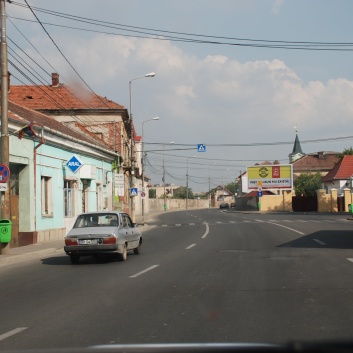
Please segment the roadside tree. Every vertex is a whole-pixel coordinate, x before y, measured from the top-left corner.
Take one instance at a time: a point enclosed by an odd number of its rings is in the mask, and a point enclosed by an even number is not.
[[[322,185],[321,181],[322,175],[318,172],[316,173],[303,173],[295,179],[294,184],[295,192],[296,196],[315,196],[317,190],[321,189]]]

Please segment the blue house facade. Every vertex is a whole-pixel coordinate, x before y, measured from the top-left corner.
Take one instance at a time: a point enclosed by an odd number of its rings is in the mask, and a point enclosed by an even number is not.
[[[62,239],[66,233],[71,228],[76,217],[81,212],[105,210],[113,210],[115,172],[112,168],[119,157],[118,153],[112,150],[102,142],[80,133],[43,114],[9,102],[10,162],[10,214],[12,225],[12,239],[9,247],[21,246],[54,239]],[[24,133],[22,139],[18,138],[18,133],[21,128],[30,125],[37,136],[28,136]]]

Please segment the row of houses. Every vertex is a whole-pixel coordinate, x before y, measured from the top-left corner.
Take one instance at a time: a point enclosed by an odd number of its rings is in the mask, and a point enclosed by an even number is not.
[[[141,171],[140,138],[135,132],[126,108],[108,99],[82,89],[78,90],[60,83],[58,74],[54,73],[52,77],[52,84],[47,86],[9,85],[8,100],[9,160],[10,177],[9,182],[10,204],[10,219],[12,223],[12,239],[9,247],[21,246],[47,240],[62,239],[64,235],[72,226],[77,214],[83,212],[110,209],[130,212],[130,184],[140,188]],[[137,212],[139,212],[140,202],[136,202]]]
[[[242,200],[239,202],[242,206],[251,204],[251,208],[258,208],[260,203],[262,204],[261,210],[285,209],[292,211],[316,211],[323,210],[328,211],[332,210],[337,211],[348,211],[349,206],[352,202],[353,178],[353,155],[347,155],[341,156],[341,152],[331,151],[322,151],[306,154],[302,151],[297,133],[296,135],[293,150],[289,157],[289,162],[292,166],[294,180],[303,173],[320,173],[322,177],[321,179],[322,187],[314,198],[306,198],[295,196],[295,190],[288,191],[285,198],[282,190],[264,190],[262,193],[264,197],[260,202],[257,191],[248,190],[248,179],[247,172],[242,173],[239,179],[240,192],[238,197],[243,198],[254,199],[251,201]],[[276,162],[273,163],[266,161],[256,165],[275,165],[280,163]],[[274,200],[278,196],[284,196],[277,199],[281,201]],[[226,195],[225,199],[229,198],[230,195]],[[270,196],[275,196],[272,200]]]

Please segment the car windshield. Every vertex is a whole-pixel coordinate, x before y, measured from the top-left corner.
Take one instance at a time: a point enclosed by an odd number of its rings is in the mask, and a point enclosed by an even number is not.
[[[106,213],[101,213],[97,214],[95,213],[93,214],[85,214],[78,216],[73,228],[94,227],[100,227],[117,226],[118,224],[118,217],[116,214]]]

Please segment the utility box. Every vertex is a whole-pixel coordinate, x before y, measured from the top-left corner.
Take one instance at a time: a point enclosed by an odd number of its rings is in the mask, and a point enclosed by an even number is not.
[[[11,241],[12,231],[12,223],[11,221],[6,219],[2,219],[1,221],[0,219],[0,243],[8,243]]]

